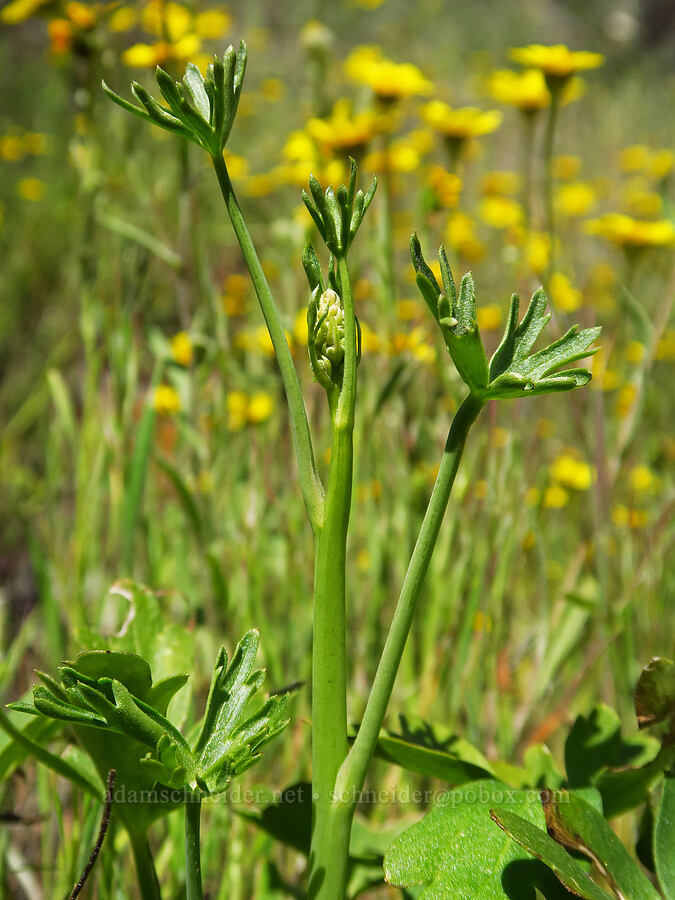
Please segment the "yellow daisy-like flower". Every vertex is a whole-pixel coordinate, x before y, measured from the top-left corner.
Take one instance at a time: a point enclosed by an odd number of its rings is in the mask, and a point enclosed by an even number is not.
[[[332,153],[339,150],[363,150],[376,134],[383,126],[383,117],[371,110],[354,113],[349,101],[343,98],[335,104],[330,116],[324,119],[314,118],[309,120],[306,127],[307,133],[320,145],[327,151]]]
[[[675,245],[675,227],[670,220],[642,221],[620,213],[609,213],[597,219],[591,220],[585,223],[585,229],[588,233],[597,234],[617,244],[625,246],[642,247],[670,246]]]
[[[573,312],[582,306],[582,296],[581,291],[574,287],[565,274],[557,272],[552,274],[549,284],[549,292],[553,303],[556,308],[564,312]]]
[[[502,307],[497,304],[489,304],[478,308],[477,313],[477,320],[480,331],[489,331],[498,329],[502,323],[503,313]]]
[[[587,462],[569,453],[563,453],[554,460],[550,470],[551,477],[554,482],[565,487],[580,491],[589,489],[593,481],[593,469]]]
[[[434,100],[425,105],[422,112],[425,122],[434,128],[448,139],[464,140],[485,135],[494,132],[501,125],[502,115],[499,111],[485,111],[475,107],[453,108],[441,100]]]
[[[537,68],[533,68],[520,73],[509,70],[497,70],[492,73],[489,83],[489,91],[493,99],[504,104],[514,106],[525,112],[535,112],[544,108],[550,104],[550,95],[542,71]]]
[[[347,58],[344,65],[345,73],[350,79],[368,86],[380,101],[391,102],[412,96],[430,94],[433,90],[433,85],[416,66],[410,63],[396,63],[385,58],[377,47],[363,46],[355,49]]]
[[[189,335],[186,332],[182,331],[173,336],[171,340],[171,350],[174,361],[180,365],[186,368],[192,364],[194,357],[194,350],[192,342]]]
[[[32,177],[25,177],[18,182],[17,189],[17,193],[24,199],[30,202],[38,202],[43,199],[45,191],[45,183],[40,179]]]
[[[573,51],[561,44],[550,46],[534,44],[523,48],[511,48],[510,57],[515,61],[525,66],[538,69],[549,78],[565,80],[578,72],[599,67],[604,61],[603,54],[585,51]]]
[[[480,189],[482,194],[489,196],[499,195],[504,196],[516,195],[520,189],[521,183],[521,177],[518,173],[510,171],[492,171],[487,173],[481,178],[480,185]]]
[[[169,416],[178,412],[181,408],[180,399],[178,393],[171,385],[165,384],[160,384],[155,389],[153,397],[153,404],[154,408],[160,415]]]
[[[555,197],[555,203],[558,210],[564,215],[570,217],[582,216],[588,214],[596,203],[596,192],[588,182],[576,181],[564,184],[558,187]]]
[[[484,222],[494,228],[510,228],[519,225],[523,218],[523,210],[520,204],[512,198],[498,195],[488,195],[481,200],[479,208],[479,215]]]
[[[4,6],[0,12],[0,20],[6,24],[11,25],[19,24],[25,21],[31,17],[38,11],[40,7],[44,6],[50,0],[12,0],[8,4]]]
[[[432,192],[434,204],[439,208],[449,209],[457,206],[462,188],[462,179],[457,175],[448,171],[439,165],[435,165],[430,169],[427,181],[428,186]]]

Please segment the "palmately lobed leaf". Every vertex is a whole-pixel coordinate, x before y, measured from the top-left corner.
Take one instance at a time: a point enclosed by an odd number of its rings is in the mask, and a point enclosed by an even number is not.
[[[425,261],[417,234],[412,234],[410,247],[418,288],[439,326],[447,348],[458,372],[473,395],[485,401],[498,398],[509,399],[553,392],[568,391],[587,384],[591,378],[590,371],[581,368],[561,369],[573,362],[591,356],[597,349],[588,349],[600,333],[601,328],[590,328],[579,331],[576,325],[555,342],[530,355],[531,350],[550,318],[546,312],[547,298],[542,288],[536,291],[520,324],[518,324],[519,300],[517,293],[512,295],[509,315],[504,335],[488,366],[478,327],[474,282],[469,273],[464,275],[458,292],[443,246],[438,252],[443,286],[439,285],[434,273]]]

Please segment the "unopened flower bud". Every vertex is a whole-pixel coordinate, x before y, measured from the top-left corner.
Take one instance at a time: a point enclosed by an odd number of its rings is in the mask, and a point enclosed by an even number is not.
[[[318,287],[313,293],[308,316],[309,328],[310,358],[316,379],[327,389],[333,385],[339,385],[342,377],[344,358],[344,310],[341,298],[334,290],[329,289],[320,294]]]

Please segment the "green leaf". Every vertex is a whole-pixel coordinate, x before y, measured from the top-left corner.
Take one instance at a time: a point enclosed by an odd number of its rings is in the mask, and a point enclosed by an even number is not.
[[[600,704],[587,716],[579,715],[570,731],[565,744],[565,763],[569,787],[580,787],[593,785],[600,774],[608,768],[639,767],[652,761],[659,753],[659,742],[645,735],[635,735],[630,738],[624,738],[621,734],[621,723],[618,714],[608,706]]]
[[[188,62],[186,65],[186,69],[183,79],[183,84],[190,102],[195,110],[208,125],[211,116],[210,103],[204,85],[204,79],[199,69],[195,64]]]
[[[394,841],[385,855],[384,865],[386,882],[399,887],[425,886],[420,896],[428,900],[496,900],[507,897],[511,900],[532,900],[536,886],[541,887],[548,898],[553,875],[539,862],[534,860],[506,834],[495,827],[490,817],[490,808],[508,805],[509,811],[516,812],[535,826],[545,829],[544,815],[536,792],[514,790],[502,782],[484,779],[448,792],[445,796],[423,820],[406,831]]]
[[[671,660],[663,658],[652,658],[641,674],[635,692],[635,709],[639,728],[642,729],[675,716],[675,664]]]
[[[666,900],[675,900],[675,777],[669,776],[664,781],[663,787],[657,803],[654,816],[653,853],[656,872],[659,884]]]
[[[593,882],[577,861],[573,858],[543,830],[520,816],[507,810],[497,808],[489,811],[493,821],[529,853],[543,862],[552,870],[563,885],[574,894],[587,900],[611,900],[615,896],[606,892]]]
[[[152,683],[150,666],[142,657],[135,653],[110,650],[94,650],[81,652],[70,665],[79,674],[95,683],[101,678],[116,679],[126,687],[129,692],[142,699],[146,697]],[[68,667],[59,667],[62,671]]]
[[[408,770],[456,785],[486,777],[493,774],[492,768],[487,760],[475,747],[446,728],[409,717],[400,716],[400,734],[389,731],[381,732],[376,751],[377,757],[396,764]]]
[[[542,796],[547,829],[550,836],[564,847],[585,854],[616,893],[632,900],[659,900],[659,895],[600,813],[584,800],[570,792],[562,791],[555,792],[543,791]]]
[[[548,747],[543,744],[535,744],[528,748],[524,756],[524,765],[528,778],[529,786],[540,789],[549,788],[558,788],[562,786],[564,779]]]

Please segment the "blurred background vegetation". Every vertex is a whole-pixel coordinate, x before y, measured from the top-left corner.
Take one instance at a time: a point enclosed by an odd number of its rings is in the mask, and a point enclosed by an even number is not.
[[[201,704],[215,650],[258,624],[272,687],[308,679],[310,670],[312,561],[310,536],[298,490],[283,397],[269,343],[207,160],[197,149],[140,124],[105,100],[100,79],[123,94],[132,78],[150,87],[157,62],[178,76],[188,58],[204,67],[210,55],[244,36],[250,49],[243,99],[227,152],[229,169],[283,313],[313,422],[321,435],[325,424],[321,389],[311,382],[305,345],[307,289],[299,258],[312,226],[299,195],[311,170],[326,183],[342,178],[348,153],[358,157],[364,182],[376,171],[381,187],[352,256],[364,339],[350,564],[351,717],[358,721],[461,388],[415,289],[406,245],[417,228],[428,255],[444,240],[458,275],[471,268],[477,286],[480,323],[492,348],[499,342],[512,289],[526,298],[543,280],[551,295],[557,334],[576,322],[604,327],[589,390],[487,408],[469,443],[390,710],[442,723],[475,743],[491,758],[518,764],[527,746],[544,740],[558,756],[566,723],[602,700],[631,722],[631,687],[650,656],[672,654],[673,580],[672,391],[675,332],[673,327],[675,7],[666,0],[447,4],[440,0],[208,4],[153,1],[130,4],[12,0],[0,9],[0,244],[2,259],[0,318],[0,684],[4,703],[28,690],[36,667],[48,670],[87,643],[91,631],[112,634],[124,623],[124,609],[108,589],[117,577],[134,577],[162,592],[167,616],[196,633],[197,657],[192,689]],[[24,848],[26,872],[44,896],[61,896],[78,862],[82,833],[99,812],[46,773],[26,765],[24,775],[3,783],[1,806],[31,821],[35,844]],[[546,212],[548,89],[536,64],[526,87],[509,48],[555,43],[603,54],[602,65],[570,78],[556,125],[551,163],[554,233]],[[215,829],[205,829],[205,870],[224,897],[264,896],[266,843],[224,806],[206,813],[233,828],[224,881]],[[274,789],[309,775],[308,691],[295,702],[292,730],[255,776]],[[166,879],[179,878],[170,823],[157,838]],[[100,896],[127,896],[111,864]],[[388,805],[375,814],[382,822],[416,814],[415,808]],[[378,762],[373,783],[395,787],[401,774]],[[18,852],[3,828],[1,879]]]

